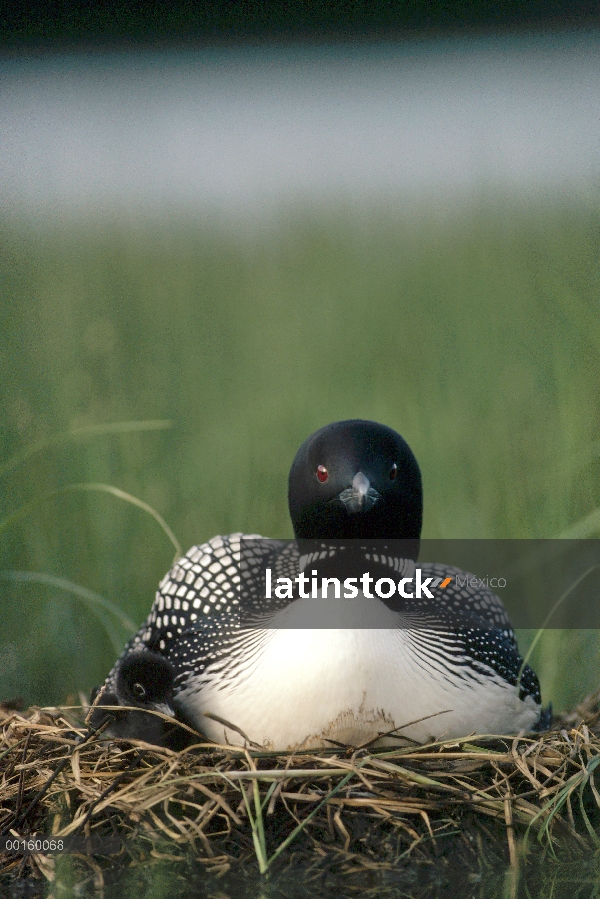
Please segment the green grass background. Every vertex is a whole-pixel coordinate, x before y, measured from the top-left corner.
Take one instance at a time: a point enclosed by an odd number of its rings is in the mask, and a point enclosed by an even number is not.
[[[296,449],[309,432],[330,421],[350,417],[374,418],[398,430],[410,443],[422,467],[425,489],[425,537],[556,537],[600,507],[600,417],[598,412],[600,335],[600,212],[592,201],[483,197],[469,204],[425,204],[399,210],[345,204],[283,212],[271,225],[231,227],[177,213],[36,226],[15,220],[0,222],[0,463],[53,434],[95,423],[161,418],[174,420],[172,429],[72,439],[33,455],[4,475],[0,484],[0,519],[57,487],[87,481],[110,483],[151,504],[173,528],[184,549],[215,534],[242,530],[278,537],[292,536],[286,505],[287,472]],[[157,583],[171,564],[174,549],[151,516],[107,494],[72,493],[56,496],[0,532],[0,570],[30,570],[69,579],[112,600],[137,624],[147,615]],[[101,681],[117,655],[104,626],[81,600],[52,586],[0,580],[0,700],[22,695],[27,703],[57,703]],[[563,708],[600,684],[596,632],[546,632],[533,656],[546,699]],[[598,536],[590,524],[580,535]],[[114,624],[123,643],[128,633]]]

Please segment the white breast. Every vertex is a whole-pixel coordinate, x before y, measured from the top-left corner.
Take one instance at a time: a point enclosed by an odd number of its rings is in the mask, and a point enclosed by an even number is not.
[[[248,641],[242,661],[235,664],[235,647],[229,669],[221,669],[209,683],[181,694],[179,699],[197,728],[218,743],[244,744],[243,732],[251,741],[270,749],[315,748],[331,745],[328,739],[357,747],[397,727],[399,734],[421,743],[433,738],[453,738],[475,733],[515,733],[533,726],[540,711],[530,696],[521,702],[515,689],[490,670],[490,676],[469,674],[459,665],[450,665],[440,656],[424,656],[418,649],[418,633],[398,626],[398,617],[378,600],[359,595],[355,600],[327,598],[297,600],[273,618],[268,629],[241,631],[235,642]],[[382,739],[378,745],[399,745],[398,739]],[[233,729],[214,718],[233,724]]]

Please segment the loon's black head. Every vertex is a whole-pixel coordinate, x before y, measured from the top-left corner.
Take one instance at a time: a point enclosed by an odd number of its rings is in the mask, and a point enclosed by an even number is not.
[[[108,716],[110,723],[105,732],[113,737],[138,739],[165,746],[168,724],[163,718],[148,712],[160,712],[173,718],[175,714],[172,705],[175,669],[171,662],[160,654],[150,651],[131,652],[123,658],[118,668],[114,690],[103,690],[97,696],[95,702],[99,706],[92,709],[87,723],[92,727],[98,729]],[[115,711],[108,711],[100,706],[113,706]],[[122,706],[134,708],[119,710]]]
[[[157,653],[150,651],[132,652],[124,658],[119,667],[117,678],[117,692],[122,705],[134,706],[143,709],[154,709],[173,716],[172,699],[175,671],[174,667],[168,659]]]
[[[300,447],[290,470],[288,495],[290,512],[296,539],[388,539],[419,540],[422,523],[422,486],[419,466],[409,446],[401,436],[386,426],[371,421],[349,420],[331,424],[313,433]]]

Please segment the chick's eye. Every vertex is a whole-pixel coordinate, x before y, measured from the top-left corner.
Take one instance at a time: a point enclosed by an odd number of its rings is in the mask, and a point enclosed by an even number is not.
[[[316,471],[317,478],[320,482],[324,482],[328,480],[329,475],[328,471],[324,465],[318,465]]]
[[[142,699],[145,697],[146,693],[145,689],[141,683],[135,683],[132,689],[133,693],[137,698]]]
[[[395,462],[391,467],[389,475],[390,479],[391,480],[395,480],[397,476],[398,468],[397,464]]]

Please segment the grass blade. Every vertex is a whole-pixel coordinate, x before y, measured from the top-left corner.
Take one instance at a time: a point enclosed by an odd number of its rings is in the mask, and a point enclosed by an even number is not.
[[[327,801],[328,801],[344,787],[357,772],[351,770],[322,800],[308,816],[300,822],[288,836],[277,848],[267,863],[268,868],[282,852],[287,848],[306,826],[316,815]],[[360,763],[357,767],[361,767]]]
[[[253,792],[256,817],[258,842],[260,846],[260,852],[259,863],[262,861],[264,865],[264,871],[261,868],[261,874],[268,869],[268,865],[265,834],[264,830],[263,813],[258,784],[258,780],[253,780]]]
[[[582,574],[575,581],[559,598],[554,604],[548,613],[542,625],[536,633],[534,638],[525,655],[518,674],[516,685],[517,693],[519,690],[523,671],[529,660],[535,648],[547,626],[549,621],[554,613],[579,584],[593,571],[600,567],[599,565],[593,565]]]
[[[117,604],[87,588],[66,579],[42,572],[18,571],[5,570],[0,572],[0,579],[16,582],[30,582],[43,584],[74,594],[90,605],[102,608],[116,617],[123,628],[131,634],[137,630],[135,623],[123,613]]]
[[[253,842],[258,863],[260,873],[264,874],[268,871],[269,863],[267,859],[263,824],[262,819],[262,810],[259,795],[257,799],[258,785],[255,779],[253,788],[254,792],[254,800],[256,811],[256,816],[255,818],[251,810],[245,787],[242,784],[242,793],[249,821],[251,826]]]
[[[148,504],[128,493],[111,485],[90,482],[70,485],[56,489],[26,504],[0,522],[0,534],[13,524],[25,517],[32,511],[50,499],[70,492],[85,491],[95,491],[104,492],[130,503],[148,513],[156,520],[175,548],[174,561],[182,555],[181,545],[170,528],[159,513]]]
[[[182,555],[182,549],[180,544],[173,532],[158,512],[148,504],[134,496],[120,489],[113,486],[100,483],[82,483],[68,486],[65,490],[75,491],[79,490],[84,491],[99,491],[108,493],[133,505],[145,511],[153,517],[163,530],[175,548],[175,552],[174,561]]]
[[[27,582],[38,583],[57,588],[77,596],[84,602],[101,623],[116,653],[120,654],[123,648],[124,639],[116,631],[111,621],[105,618],[107,612],[116,617],[128,636],[136,631],[136,625],[119,608],[116,604],[96,593],[69,580],[44,573],[24,571],[12,571],[0,571],[0,579],[15,582]]]
[[[561,533],[557,539],[584,539],[596,534],[600,534],[600,508],[597,508]]]
[[[140,421],[127,421],[90,425],[72,429],[54,435],[50,437],[36,442],[21,452],[12,457],[0,467],[0,477],[4,476],[12,470],[25,462],[34,455],[48,448],[73,440],[82,439],[109,434],[117,434],[167,429],[172,427],[174,423],[170,420],[145,420]]]

